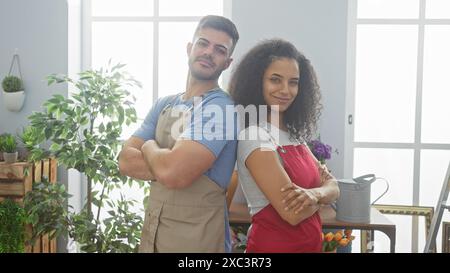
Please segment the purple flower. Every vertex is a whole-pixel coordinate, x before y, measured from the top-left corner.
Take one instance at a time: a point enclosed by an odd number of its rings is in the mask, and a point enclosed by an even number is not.
[[[319,140],[312,140],[309,144],[309,146],[311,150],[314,155],[320,162],[324,163],[324,161],[329,159],[331,158],[332,148],[331,146],[323,143]]]

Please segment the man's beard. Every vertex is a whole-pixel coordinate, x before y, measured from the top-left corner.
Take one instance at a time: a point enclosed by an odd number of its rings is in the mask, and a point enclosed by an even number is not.
[[[211,74],[202,73],[202,72],[196,70],[193,65],[197,60],[193,61],[195,62],[189,62],[189,67],[191,76],[199,80],[206,81],[217,80],[220,76],[224,69],[222,68],[218,68]]]

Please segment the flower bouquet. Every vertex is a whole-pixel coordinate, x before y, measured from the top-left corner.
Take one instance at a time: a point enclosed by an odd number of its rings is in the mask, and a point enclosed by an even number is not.
[[[319,160],[321,164],[325,164],[325,161],[330,159],[333,152],[333,151],[331,146],[322,142],[321,143],[320,136],[318,139],[308,142],[308,146],[315,157]],[[337,149],[334,152],[338,153]]]
[[[231,226],[230,229],[232,246],[233,252],[241,252],[245,251],[247,243],[247,237],[246,232],[247,234],[247,229],[241,226]]]
[[[346,230],[344,231],[340,230],[335,233],[330,232],[326,234],[321,233],[323,237],[322,252],[336,252],[337,248],[339,247],[343,247],[347,246],[350,242],[354,240],[355,237],[350,234],[352,234],[352,230]]]

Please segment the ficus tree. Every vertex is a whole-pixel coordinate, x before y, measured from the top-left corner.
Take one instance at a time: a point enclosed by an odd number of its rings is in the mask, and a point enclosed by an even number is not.
[[[79,243],[83,251],[92,252],[133,252],[137,250],[143,220],[139,214],[130,211],[130,207],[136,202],[132,200],[112,200],[109,196],[111,191],[124,185],[136,183],[147,193],[149,188],[145,182],[132,180],[120,174],[118,166],[118,155],[121,145],[120,137],[124,126],[136,122],[137,118],[134,106],[135,98],[131,96],[129,89],[142,85],[122,70],[123,64],[113,66],[109,65],[105,68],[81,72],[77,80],[72,79],[65,75],[59,75],[53,74],[48,77],[48,84],[65,83],[75,86],[75,91],[68,99],[58,93],[44,103],[44,110],[40,112],[34,112],[29,118],[32,127],[38,129],[39,133],[36,133],[36,144],[48,143],[49,149],[44,149],[34,144],[29,161],[36,161],[51,156],[56,158],[59,164],[68,169],[73,168],[86,176],[87,184],[87,196],[85,206],[79,214],[68,213],[64,222],[68,225],[69,236]],[[111,209],[107,211],[110,217],[100,220],[100,214],[106,203]]]

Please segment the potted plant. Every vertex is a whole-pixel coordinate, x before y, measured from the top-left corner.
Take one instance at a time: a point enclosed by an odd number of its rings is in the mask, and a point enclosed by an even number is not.
[[[135,202],[122,199],[117,201],[110,199],[111,191],[115,189],[119,189],[126,184],[130,185],[135,182],[148,191],[148,184],[143,181],[134,181],[120,174],[117,160],[121,143],[120,138],[123,127],[137,121],[136,113],[127,88],[141,85],[121,70],[123,64],[97,70],[91,70],[80,73],[78,80],[74,80],[64,75],[52,75],[48,77],[49,85],[55,83],[66,83],[74,85],[76,89],[71,98],[67,99],[61,95],[55,95],[43,104],[45,108],[42,112],[35,112],[29,118],[32,127],[37,128],[43,137],[42,142],[50,141],[52,143],[48,151],[38,147],[32,147],[30,161],[35,161],[51,156],[56,158],[59,163],[68,169],[73,168],[85,176],[87,181],[86,186],[87,200],[80,213],[68,212],[66,223],[69,237],[78,244],[81,251],[86,252],[137,252],[143,221],[141,214],[131,211],[130,206]],[[109,217],[100,219],[101,212],[106,206]]]
[[[17,160],[18,156],[17,147],[17,143],[15,137],[9,134],[5,134],[1,137],[0,144],[0,148],[3,153],[3,157],[6,163],[15,163]]]
[[[36,240],[43,234],[48,234],[50,240],[62,234],[67,234],[70,220],[69,213],[67,206],[67,200],[71,195],[68,194],[63,184],[55,183],[50,183],[47,178],[44,177],[40,183],[33,183],[33,189],[26,194],[24,198],[24,208],[27,219],[27,223],[31,224],[32,228],[32,232],[29,244],[34,245]]]
[[[40,147],[38,143],[42,141],[43,137],[41,131],[36,128],[31,126],[26,126],[28,127],[23,128],[21,133],[18,133],[17,136],[20,143],[20,147],[18,149],[19,155],[19,159],[23,160],[27,160],[31,150],[34,148]]]
[[[0,203],[0,253],[20,253],[24,252],[25,242],[25,229],[26,217],[24,209],[21,206],[10,199],[6,199]]]
[[[7,109],[15,112],[20,111],[23,106],[25,95],[23,84],[22,80],[18,76],[9,75],[4,78],[2,82],[3,93],[5,104]]]

